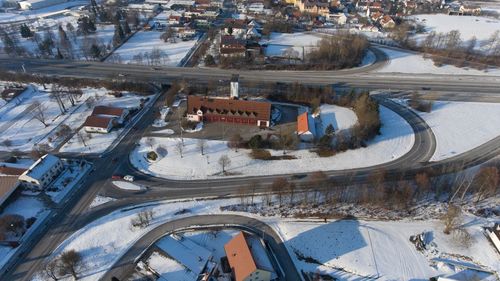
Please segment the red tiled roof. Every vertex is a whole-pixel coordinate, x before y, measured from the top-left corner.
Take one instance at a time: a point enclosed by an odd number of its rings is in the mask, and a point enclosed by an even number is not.
[[[108,115],[120,117],[123,114],[124,110],[123,108],[112,107],[106,106],[95,106],[91,115]]]
[[[0,174],[7,175],[14,175],[18,176],[25,172],[27,169],[12,167],[7,166],[3,165],[1,166],[0,167]]]
[[[3,204],[8,198],[15,190],[18,186],[18,177],[16,176],[0,176],[0,204]]]
[[[228,260],[229,264],[233,271],[235,276],[235,281],[242,281],[249,275],[257,270],[257,266],[254,260],[250,250],[244,236],[243,232],[241,232],[227,243],[224,247]]]
[[[270,120],[271,104],[267,102],[228,99],[216,98],[209,98],[190,95],[187,102],[187,114],[196,114],[197,111],[201,109],[205,113],[211,111],[211,114],[224,115],[231,115],[255,118],[261,120]]]
[[[308,112],[304,112],[297,117],[297,133],[305,133],[309,131]]]
[[[89,115],[83,125],[84,126],[88,127],[107,128],[114,118],[110,117],[104,117],[91,115],[90,117]]]

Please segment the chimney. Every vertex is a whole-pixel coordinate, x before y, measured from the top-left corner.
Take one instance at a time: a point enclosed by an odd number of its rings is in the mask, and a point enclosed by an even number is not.
[[[233,74],[231,79],[230,86],[230,97],[234,99],[238,99],[239,97],[239,75],[237,74]]]

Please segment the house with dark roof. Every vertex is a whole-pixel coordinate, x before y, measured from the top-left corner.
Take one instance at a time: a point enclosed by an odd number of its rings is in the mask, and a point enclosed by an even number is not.
[[[271,103],[267,102],[242,100],[234,99],[205,97],[189,95],[187,101],[187,119],[196,122],[223,122],[247,125],[256,125],[260,127],[270,127]]]
[[[87,132],[92,133],[108,133],[112,130],[114,122],[116,118],[107,116],[98,116],[92,115],[87,117],[83,125],[83,129]]]
[[[229,265],[232,271],[233,277],[235,281],[270,281],[273,277],[273,273],[270,268],[263,268],[256,260],[248,244],[244,233],[240,231],[234,238],[224,245],[224,249],[226,254]]]
[[[91,115],[95,116],[106,117],[113,117],[118,123],[122,124],[127,116],[128,116],[129,112],[127,109],[115,107],[105,106],[95,106]]]
[[[18,180],[18,176],[0,176],[0,209],[4,207],[3,206],[12,195],[17,189],[20,185]]]
[[[224,57],[226,57],[245,56],[246,52],[246,40],[242,39],[235,38],[233,35],[222,35],[220,44],[219,49],[220,55]]]

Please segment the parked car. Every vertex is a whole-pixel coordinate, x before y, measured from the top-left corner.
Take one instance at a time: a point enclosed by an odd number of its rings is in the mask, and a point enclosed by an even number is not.
[[[122,179],[122,176],[118,175],[112,175],[112,179],[116,180],[121,179]]]
[[[122,178],[127,181],[132,182],[134,181],[134,176],[128,175],[126,175]]]

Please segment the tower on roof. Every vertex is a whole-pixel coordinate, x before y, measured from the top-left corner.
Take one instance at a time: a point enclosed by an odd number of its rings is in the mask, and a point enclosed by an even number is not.
[[[239,75],[237,74],[233,74],[231,79],[230,86],[230,97],[234,99],[238,99],[239,97]]]

